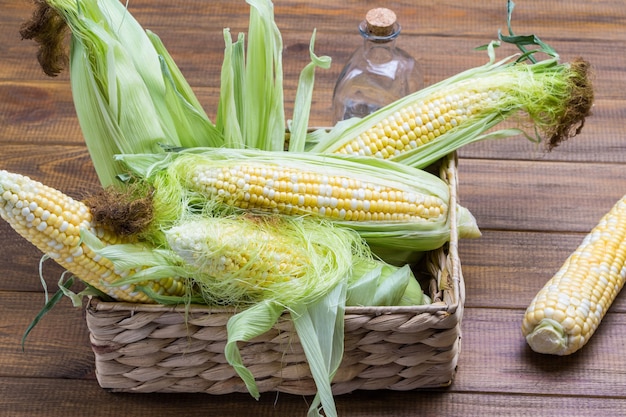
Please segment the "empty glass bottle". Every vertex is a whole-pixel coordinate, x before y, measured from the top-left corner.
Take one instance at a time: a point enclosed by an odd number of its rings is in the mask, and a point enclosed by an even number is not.
[[[364,40],[362,45],[354,52],[343,69],[336,83],[333,95],[333,124],[338,121],[354,117],[362,117],[410,93],[422,88],[422,75],[416,62],[409,54],[396,46],[396,41],[401,29],[394,12],[385,8],[377,8],[369,11],[366,15],[365,20],[360,23],[358,28]]]

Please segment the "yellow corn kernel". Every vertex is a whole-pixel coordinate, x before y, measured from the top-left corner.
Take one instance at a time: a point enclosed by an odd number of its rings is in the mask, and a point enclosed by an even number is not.
[[[447,212],[447,203],[440,198],[379,185],[376,183],[340,175],[326,175],[300,168],[254,162],[236,162],[226,165],[203,164],[197,166],[187,186],[232,207],[294,215],[317,214],[330,219],[338,220],[361,219],[367,216],[380,221],[388,221],[392,216],[394,221],[417,222],[446,220]],[[292,184],[284,191],[277,190],[281,183]],[[260,187],[251,187],[251,181],[253,177]],[[398,204],[388,204],[394,199]],[[291,202],[287,206],[281,202]]]
[[[284,283],[300,278],[307,272],[310,261],[309,247],[296,245],[286,236],[271,232],[268,228],[262,226],[262,219],[256,223],[251,219],[207,218],[201,220],[185,222],[166,231],[169,246],[175,252],[189,265],[196,268],[198,272],[220,280],[230,280],[250,294],[261,293],[267,290],[273,284]]]
[[[94,224],[90,210],[85,204],[70,197],[57,190],[18,174],[0,171],[0,216],[9,223],[14,230],[59,264],[82,280],[118,300],[132,302],[153,302],[146,294],[137,290],[134,284],[124,287],[110,286],[121,277],[110,261],[99,256],[81,242],[80,230],[85,229],[90,231],[106,244],[122,243],[123,239],[103,228]],[[170,279],[163,279],[158,281],[139,284],[149,286],[157,294],[182,295],[185,290],[183,283]]]
[[[340,154],[372,155],[379,158],[390,158],[411,150],[428,143],[468,119],[466,115],[476,115],[481,108],[488,108],[491,100],[488,93],[480,93],[468,88],[457,88],[455,92],[448,93],[444,90],[434,92],[423,101],[409,105],[356,136],[355,138],[333,151]]]
[[[536,352],[559,355],[568,355],[582,348],[589,340],[595,331],[626,280],[626,196],[624,196],[600,221],[585,238],[578,248],[569,256],[560,270],[548,281],[531,302],[525,313],[522,325],[522,332],[531,348]]]

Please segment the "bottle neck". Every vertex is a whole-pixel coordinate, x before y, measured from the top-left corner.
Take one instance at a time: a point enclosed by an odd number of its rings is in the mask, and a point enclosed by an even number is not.
[[[371,65],[383,65],[388,62],[394,60],[396,52],[396,40],[400,32],[400,25],[396,22],[390,30],[388,34],[382,35],[376,35],[368,30],[367,24],[364,20],[359,26],[359,31],[363,39],[363,58]]]
[[[379,35],[373,33],[369,30],[368,25],[366,21],[362,21],[358,27],[360,33],[364,40],[365,44],[378,45],[384,45],[388,47],[392,47],[395,46],[395,42],[401,31],[401,27],[399,23],[395,22],[393,26],[389,27],[386,33]]]

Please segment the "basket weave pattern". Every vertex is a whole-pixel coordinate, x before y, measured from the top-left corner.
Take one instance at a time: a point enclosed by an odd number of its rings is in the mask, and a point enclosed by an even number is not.
[[[454,377],[460,348],[460,324],[463,312],[464,286],[457,249],[456,213],[456,157],[452,155],[442,161],[441,175],[450,184],[451,196],[450,210],[452,227],[450,243],[426,255],[416,275],[433,300],[433,304],[413,307],[347,307],[345,317],[345,347],[343,361],[333,381],[333,394],[341,394],[359,390],[406,390],[450,385]],[[246,387],[225,359],[224,350],[227,338],[226,323],[236,310],[201,306],[177,307],[102,301],[94,298],[88,303],[86,318],[96,362],[96,376],[101,387],[115,391],[138,392],[176,392],[220,394],[247,392]],[[303,351],[287,312],[272,330],[240,346],[243,362],[255,376],[260,392],[277,391],[302,395],[311,395],[317,392]]]

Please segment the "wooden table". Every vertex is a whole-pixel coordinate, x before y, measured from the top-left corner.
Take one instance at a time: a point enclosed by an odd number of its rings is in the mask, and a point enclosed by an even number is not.
[[[582,133],[548,154],[522,137],[470,145],[460,152],[460,199],[475,215],[484,235],[480,239],[461,241],[460,252],[467,289],[461,353],[455,382],[446,389],[403,392],[357,392],[335,398],[341,415],[359,416],[552,416],[626,416],[626,361],[622,352],[626,344],[626,298],[619,296],[589,345],[569,358],[538,355],[529,350],[520,332],[520,321],[528,302],[605,212],[626,192],[626,9],[620,0],[518,0],[512,23],[518,33],[535,33],[557,49],[565,61],[583,55],[595,68],[596,105]],[[82,310],[65,299],[37,326],[21,349],[22,334],[45,301],[38,274],[40,253],[1,222],[0,291],[0,414],[4,416],[165,416],[236,415],[283,416],[305,415],[308,398],[283,394],[264,394],[258,402],[243,394],[219,396],[199,395],[113,394],[100,389],[94,377],[94,361]],[[34,43],[20,40],[19,27],[30,16],[31,4],[26,0],[0,0],[0,168],[31,176],[78,198],[98,185],[74,112],[67,71],[56,78],[45,77],[36,63]],[[472,49],[495,38],[499,28],[506,29],[506,0],[424,2],[406,0],[383,3],[396,11],[404,28],[399,44],[419,59],[427,85],[487,61],[486,54]],[[218,94],[223,45],[222,27],[230,27],[233,33],[247,29],[247,7],[242,0],[168,2],[162,1],[130,0],[129,8],[142,25],[160,35],[209,113],[214,118]],[[331,70],[318,70],[311,125],[329,125],[332,88],[344,62],[361,41],[355,28],[373,2],[275,0],[276,20],[283,34],[287,118],[290,114],[298,73],[308,61],[308,42],[313,29],[317,28],[316,53],[333,57]],[[48,262],[43,268],[49,289],[53,292],[62,269]]]

